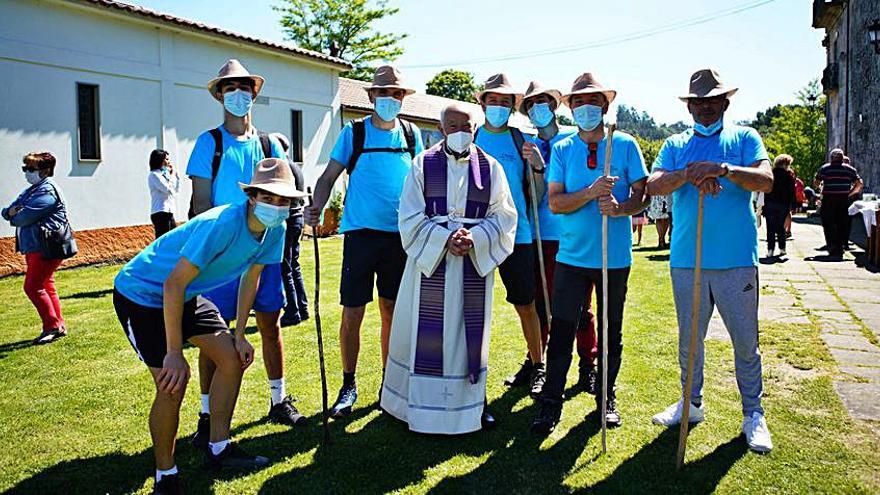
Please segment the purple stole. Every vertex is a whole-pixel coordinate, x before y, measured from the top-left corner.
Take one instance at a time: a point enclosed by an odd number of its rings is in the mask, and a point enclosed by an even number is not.
[[[414,369],[415,374],[437,376],[443,376],[443,338],[445,289],[445,256],[431,277],[421,276],[418,328]],[[486,279],[479,276],[470,257],[464,256],[463,305],[468,362],[468,379],[472,384],[477,382],[480,373],[485,314]],[[429,218],[448,214],[447,195],[447,157],[441,143],[426,151],[423,164],[424,179],[425,213]],[[468,187],[465,217],[471,219],[485,218],[488,208],[491,185],[491,176],[488,159],[483,151],[475,146],[471,149],[468,178]],[[473,171],[478,165],[483,189],[477,187]]]

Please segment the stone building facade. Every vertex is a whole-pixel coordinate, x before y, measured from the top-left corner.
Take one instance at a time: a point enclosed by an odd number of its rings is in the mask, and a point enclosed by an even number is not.
[[[813,0],[813,27],[825,30],[826,36],[823,42],[827,52],[827,64],[823,72],[822,85],[827,98],[826,115],[828,126],[827,145],[829,150],[836,147],[843,148],[865,180],[866,190],[880,194],[880,43],[871,43],[869,31],[880,23],[880,0]]]

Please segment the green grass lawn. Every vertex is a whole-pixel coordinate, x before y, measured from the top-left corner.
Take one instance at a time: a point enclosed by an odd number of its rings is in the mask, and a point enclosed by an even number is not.
[[[708,342],[705,397],[708,421],[692,430],[685,469],[677,473],[674,462],[678,431],[651,425],[650,417],[676,399],[678,394],[677,341],[666,251],[636,250],[624,325],[624,358],[618,393],[624,426],[608,433],[608,453],[603,455],[593,397],[578,393],[566,403],[561,424],[548,439],[533,437],[527,430],[538,409],[524,391],[503,388],[501,379],[518,367],[526,351],[514,310],[504,301],[502,284],[496,283],[488,398],[500,425],[493,431],[449,438],[415,434],[375,408],[380,378],[377,308],[370,305],[365,322],[359,376],[360,401],[351,417],[332,423],[333,445],[321,445],[319,373],[314,321],[284,330],[288,387],[311,422],[307,427],[293,429],[262,423],[269,401],[261,355],[246,374],[233,423],[234,437],[246,450],[271,457],[271,467],[248,475],[214,474],[202,469],[202,457],[185,440],[178,443],[178,463],[187,490],[193,493],[427,493],[565,493],[573,491],[679,493],[875,493],[880,491],[880,441],[870,425],[850,420],[831,386],[836,367],[814,326],[763,325],[761,339],[765,368],[765,406],[776,449],[765,456],[750,453],[740,435],[741,414],[729,342]],[[26,343],[38,333],[38,317],[21,290],[22,277],[0,279],[3,330],[0,337],[0,491],[35,493],[147,493],[152,485],[153,464],[146,419],[154,390],[148,373],[132,351],[116,319],[110,293],[117,265],[61,271],[56,278],[71,336],[50,346],[30,347]],[[321,241],[323,322],[331,402],[341,382],[337,333],[340,310],[338,300],[341,240]],[[184,403],[179,432],[187,437],[194,431],[198,409],[198,389],[195,375]],[[313,287],[313,252],[308,241],[302,253],[308,287]],[[645,246],[656,244],[654,229],[645,229]],[[192,348],[185,353],[195,373],[196,353]],[[259,349],[259,334],[250,337]]]

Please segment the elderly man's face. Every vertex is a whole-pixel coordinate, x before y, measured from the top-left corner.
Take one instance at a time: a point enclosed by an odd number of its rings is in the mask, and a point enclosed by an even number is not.
[[[502,94],[489,92],[483,95],[482,102],[481,102],[484,112],[487,106],[498,106],[502,107],[513,108],[514,101],[514,96],[506,94]]]
[[[441,130],[445,137],[446,136],[458,132],[464,132],[473,133],[473,124],[470,116],[466,113],[454,110],[448,110],[444,115],[444,119],[441,123]]]
[[[595,106],[602,107],[603,111],[603,115],[607,113],[609,105],[603,93],[589,93],[587,94],[577,94],[570,97],[569,101],[569,105],[572,110],[583,105],[588,104]]]
[[[557,107],[556,100],[552,98],[546,94],[539,94],[539,95],[532,97],[527,100],[523,101],[523,108],[527,114],[533,106],[537,104],[545,103],[549,105],[551,111],[555,111]]]
[[[699,123],[706,126],[713,124],[722,118],[729,105],[729,101],[725,95],[706,98],[692,98],[688,99],[687,107],[695,122]]]

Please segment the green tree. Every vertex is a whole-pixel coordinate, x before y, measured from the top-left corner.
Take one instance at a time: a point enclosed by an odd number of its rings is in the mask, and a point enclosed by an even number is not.
[[[433,77],[426,84],[426,93],[430,95],[434,95],[472,103],[477,103],[474,94],[480,90],[481,86],[475,83],[473,74],[469,72],[452,69],[447,69],[440,72]]]
[[[771,118],[769,127],[764,136],[764,142],[769,154],[774,157],[783,153],[791,155],[794,159],[792,166],[799,177],[807,183],[815,176],[817,170],[825,161],[826,133],[826,123],[824,114],[825,98],[820,89],[818,80],[813,80],[796,94],[799,104],[779,106],[778,114]]]
[[[303,48],[324,53],[350,62],[355,68],[342,76],[367,81],[371,80],[375,71],[371,63],[377,61],[392,62],[404,52],[399,43],[408,35],[377,32],[373,26],[375,22],[397,13],[400,9],[386,7],[387,0],[376,0],[372,2],[365,0],[282,0],[282,6],[272,6],[274,10],[282,14],[280,22],[287,38]],[[375,9],[367,4],[374,3]]]
[[[664,142],[664,139],[645,139],[635,134],[635,138],[642,152],[647,169],[650,171],[653,164]]]

